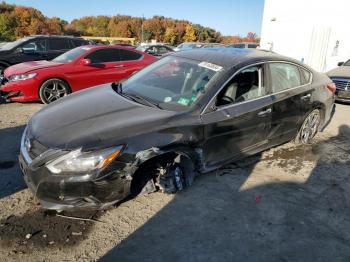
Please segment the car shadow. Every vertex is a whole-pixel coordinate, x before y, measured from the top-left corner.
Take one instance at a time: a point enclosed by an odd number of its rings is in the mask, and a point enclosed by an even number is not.
[[[24,125],[10,128],[0,129],[0,199],[7,196],[11,195],[23,189],[27,188],[22,176],[22,173],[19,167],[18,161],[18,157],[20,149],[20,143],[22,134],[25,127]]]
[[[199,176],[191,188],[177,194],[174,199],[141,227],[102,257],[100,261],[307,261],[350,261],[350,221],[349,217],[350,193],[350,128],[344,125],[339,128],[339,135],[310,145],[287,148],[275,149],[270,156],[256,156],[251,163],[247,160],[236,163],[210,174]],[[266,173],[266,169],[259,169],[259,160],[270,169],[271,173]],[[303,173],[311,162],[316,164],[308,173]],[[266,174],[270,177],[268,183],[263,179]],[[297,183],[290,179],[298,175]]]

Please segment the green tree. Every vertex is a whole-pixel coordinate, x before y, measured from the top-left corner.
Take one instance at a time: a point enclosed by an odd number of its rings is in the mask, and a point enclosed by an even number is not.
[[[11,41],[15,40],[15,34],[16,22],[15,18],[8,13],[1,13],[0,16],[0,41]]]

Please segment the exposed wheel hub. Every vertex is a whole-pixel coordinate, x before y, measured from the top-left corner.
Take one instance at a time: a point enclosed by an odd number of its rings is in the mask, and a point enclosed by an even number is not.
[[[176,164],[169,164],[165,167],[162,167],[158,168],[158,175],[156,179],[156,184],[163,193],[175,193],[184,189],[186,186],[185,176],[180,165]]]

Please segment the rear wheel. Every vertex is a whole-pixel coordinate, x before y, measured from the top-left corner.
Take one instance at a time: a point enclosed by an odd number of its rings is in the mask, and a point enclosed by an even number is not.
[[[68,95],[70,92],[70,88],[68,84],[62,80],[60,79],[49,79],[42,84],[39,90],[39,95],[41,100],[44,104],[48,104]]]
[[[301,144],[307,144],[311,143],[316,134],[317,134],[321,119],[320,111],[318,109],[314,109],[306,118],[303,123],[301,127],[295,140],[296,143]]]

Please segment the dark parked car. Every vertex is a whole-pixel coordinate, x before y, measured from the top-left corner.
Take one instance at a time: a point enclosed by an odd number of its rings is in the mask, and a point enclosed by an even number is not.
[[[336,99],[337,101],[350,103],[350,61],[349,59],[346,63],[342,62],[338,63],[338,67],[328,72],[327,75],[332,79],[336,86]]]
[[[206,173],[232,161],[292,140],[305,144],[310,142],[318,131],[323,129],[330,120],[334,109],[334,85],[328,77],[296,61],[273,53],[248,49],[223,49],[198,49],[171,54],[146,67],[123,82],[105,85],[76,93],[55,102],[35,114],[30,120],[23,134],[19,159],[25,180],[44,208],[60,210],[79,208],[103,208],[129,196],[134,196],[140,192],[160,190],[167,193],[173,193],[191,185],[195,176],[200,173]]]
[[[137,47],[136,50],[138,50],[149,54],[155,56],[163,56],[172,52],[174,52],[175,51],[171,48],[165,45],[160,45],[161,44],[157,45],[145,45]]]
[[[205,43],[195,42],[187,42],[180,44],[173,50],[176,51],[181,51],[194,49],[201,48],[205,45]]]
[[[51,60],[73,48],[84,45],[88,45],[91,43],[81,38],[66,36],[59,36],[41,35],[36,36],[32,36],[23,38],[13,42],[10,42],[0,46],[0,76],[5,69],[10,66],[16,64],[29,61],[44,60]]]
[[[258,47],[259,45],[258,43],[252,42],[244,42],[240,43],[232,44],[226,47],[237,48],[254,48],[254,49]]]

